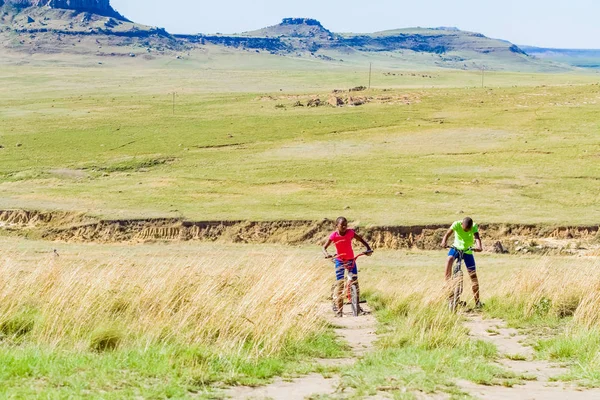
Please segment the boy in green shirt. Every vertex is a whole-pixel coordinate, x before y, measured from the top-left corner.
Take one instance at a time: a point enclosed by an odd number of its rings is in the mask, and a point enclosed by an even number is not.
[[[482,244],[477,225],[473,221],[470,217],[466,217],[463,221],[457,221],[453,223],[444,236],[442,242],[442,247],[446,247],[449,236],[454,233],[455,237],[453,247],[449,250],[446,266],[445,277],[447,281],[451,279],[452,266],[457,256],[459,250],[464,252],[463,259],[472,283],[472,288],[476,305],[476,308],[481,308],[482,304],[480,300],[479,286],[476,268],[475,259],[473,255],[473,251],[478,252],[482,252]]]

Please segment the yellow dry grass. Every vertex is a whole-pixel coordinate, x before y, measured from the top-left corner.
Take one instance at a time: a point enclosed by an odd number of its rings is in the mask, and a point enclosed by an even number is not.
[[[598,311],[600,307],[600,261],[596,258],[579,258],[566,261],[558,259],[546,259],[529,269],[524,269],[515,274],[511,279],[503,282],[498,289],[503,296],[519,298],[526,298],[524,310],[527,317],[542,313],[549,313],[559,317],[573,316],[573,323],[589,327],[600,327],[600,315]]]
[[[328,263],[319,258],[318,248],[295,249],[287,247],[202,244],[120,246],[116,245],[59,245],[60,257],[54,256],[43,242],[30,244],[18,240],[6,242],[0,260],[0,328],[17,320],[31,321],[26,341],[70,348],[88,349],[96,336],[116,336],[120,344],[148,346],[159,343],[199,344],[235,352],[249,351],[258,357],[280,351],[287,339],[302,339],[325,328],[319,310],[329,290],[333,272]],[[500,256],[486,254],[478,256],[478,268],[483,299],[490,307],[487,312],[500,317],[524,319],[535,317],[572,318],[570,325],[594,328],[600,326],[600,261],[594,257],[570,257]],[[374,307],[379,300],[394,315],[404,317],[407,324],[402,329],[414,336],[410,339],[429,347],[457,344],[465,337],[460,318],[448,312],[445,302],[448,292],[443,287],[443,264],[445,256],[437,252],[377,251],[375,256],[359,263],[361,286]],[[469,280],[466,276],[463,299],[472,301]]]
[[[552,257],[478,256],[478,272],[483,300],[493,299],[491,313],[501,312],[518,319],[544,318],[548,317],[557,318],[573,317],[569,323],[573,326],[584,326],[588,328],[600,328],[600,260],[596,257]],[[425,257],[410,257],[407,268],[395,271],[390,268],[376,269],[368,274],[363,274],[364,285],[378,295],[387,299],[389,308],[397,310],[406,310],[409,319],[419,320],[424,314],[440,314],[430,316],[432,324],[425,324],[429,330],[435,329],[435,321],[440,320],[440,331],[447,328],[447,321],[442,317],[446,312],[444,305],[446,297],[451,291],[443,286],[443,257],[439,257],[440,265],[428,266],[429,261],[425,261],[424,265],[412,265],[416,259],[422,261]],[[472,302],[471,282],[465,275],[463,299]]]
[[[257,356],[271,354],[281,349],[286,340],[303,338],[324,327],[318,311],[329,276],[316,262],[311,263],[291,253],[255,256],[251,253],[219,256],[206,255],[193,259],[173,257],[169,259],[140,256],[134,252],[127,256],[107,253],[104,261],[88,260],[84,257],[65,258],[54,255],[40,257],[8,250],[0,258],[0,326],[7,327],[19,320],[29,324],[27,340],[36,343],[72,348],[89,348],[97,336],[112,337],[121,344],[148,346],[157,343],[169,342],[204,345],[235,352],[243,349]]]

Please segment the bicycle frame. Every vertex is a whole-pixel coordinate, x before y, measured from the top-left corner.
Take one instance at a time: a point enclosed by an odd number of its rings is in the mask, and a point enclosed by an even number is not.
[[[351,286],[355,280],[355,278],[354,280],[355,275],[352,271],[355,261],[354,259],[353,261],[344,263],[344,267],[346,271],[346,282],[344,288],[349,303],[350,302],[352,301],[351,296]]]
[[[352,259],[346,260],[338,259],[339,255],[335,255],[331,256],[332,260],[337,260],[341,262],[346,270],[348,275],[354,276],[354,275],[351,271],[353,268],[356,260],[360,257],[366,255],[370,254],[374,251],[366,251],[359,254]]]
[[[363,252],[359,254],[350,260],[343,260],[339,259],[337,254],[331,257],[332,259],[340,261],[343,265],[346,271],[346,275],[347,281],[346,285],[348,300],[350,301],[351,296],[350,291],[350,287],[349,283],[353,281],[354,275],[352,272],[356,261],[359,257],[372,253],[372,252]]]
[[[460,296],[462,295],[464,282],[464,275],[462,269],[462,264],[464,257],[465,252],[473,249],[471,248],[464,250],[460,250],[453,246],[450,248],[456,251],[455,261],[452,270],[451,280],[452,284],[452,294],[450,298],[450,302],[449,306],[451,311],[455,311],[460,301]]]
[[[463,250],[459,250],[453,247],[452,248],[457,251],[457,256],[453,267],[452,276],[454,276],[459,273],[462,272],[462,264],[464,256],[464,252]]]
[[[333,260],[337,260],[342,263],[343,266],[346,271],[345,273],[346,277],[342,293],[346,292],[347,299],[349,303],[353,306],[353,312],[355,316],[358,316],[360,311],[359,300],[359,295],[358,288],[357,279],[355,275],[352,271],[355,265],[355,261],[360,257],[372,253],[372,251],[368,251],[366,252],[362,252],[352,259],[348,260],[341,260],[337,254],[331,257]],[[353,302],[353,299],[353,287],[355,292],[355,298]]]

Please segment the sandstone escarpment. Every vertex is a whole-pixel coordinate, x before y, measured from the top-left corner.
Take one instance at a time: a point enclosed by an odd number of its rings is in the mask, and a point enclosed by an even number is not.
[[[114,10],[110,4],[110,0],[0,0],[0,7],[4,4],[14,6],[19,8],[32,7],[48,7],[56,9],[66,9],[92,13],[101,15],[108,16],[122,20],[126,20],[124,17]]]

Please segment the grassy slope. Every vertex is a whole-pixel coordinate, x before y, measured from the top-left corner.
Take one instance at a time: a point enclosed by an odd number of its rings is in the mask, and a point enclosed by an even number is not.
[[[359,95],[411,98],[411,104],[375,102],[359,107],[292,108],[297,93],[304,102],[315,94],[327,99],[329,90],[365,84],[365,71],[340,68],[322,69],[322,64],[300,62],[286,72],[278,70],[292,61],[274,56],[272,70],[226,68],[239,61],[236,54],[222,55],[199,70],[199,59],[170,64],[168,70],[155,64],[133,70],[108,65],[86,68],[2,67],[0,93],[0,167],[1,207],[82,210],[105,216],[183,216],[195,219],[319,219],[342,213],[368,224],[410,224],[446,221],[459,210],[474,214],[478,220],[499,222],[592,223],[598,221],[598,148],[597,139],[600,89],[594,76],[491,73],[485,77],[489,89],[475,88],[481,77],[472,72],[434,70],[430,78],[408,72],[402,76],[384,76],[382,71],[375,71],[374,86],[381,88],[396,87],[391,91],[376,89]],[[171,91],[177,91],[176,115],[172,115]],[[274,100],[260,98],[260,92],[273,92]],[[205,69],[221,60],[222,69]]]
[[[475,70],[483,68],[490,70],[551,72],[564,72],[572,70],[569,66],[554,62],[540,60],[510,51],[512,44],[501,40],[489,38],[475,33],[457,30],[418,28],[408,28],[369,33],[338,33],[332,34],[347,39],[355,37],[369,37],[377,39],[406,35],[418,35],[424,38],[430,38],[428,44],[433,47],[442,46],[449,50],[442,54],[408,50],[382,51],[382,45],[352,45],[335,49],[329,49],[331,33],[320,26],[280,24],[258,30],[243,33],[244,36],[265,37],[275,38],[281,37],[284,42],[294,47],[293,56],[312,57],[307,50],[308,44],[314,41],[325,46],[317,51],[317,55],[330,57],[330,61],[341,61],[347,65],[365,65],[371,62],[385,68],[412,68],[429,69],[437,67]]]
[[[326,95],[331,89],[365,84],[365,71],[334,67],[324,70],[319,63],[271,57],[273,70],[259,70],[265,58],[249,58],[249,69],[236,68],[240,55],[219,53],[213,58],[141,66],[134,60],[112,61],[101,67],[92,59],[77,61],[87,68],[2,66],[0,78],[0,173],[1,207],[56,208],[82,210],[108,216],[184,215],[194,219],[281,218],[319,218],[345,213],[355,220],[380,224],[437,222],[452,219],[457,210],[472,212],[479,220],[576,223],[587,224],[598,221],[597,145],[599,87],[594,76],[567,75],[490,74],[485,78],[493,90],[475,89],[481,76],[468,72],[430,70],[431,79],[420,75],[384,76],[381,70],[374,75],[377,88],[396,87],[395,91],[372,91],[372,96],[409,95],[421,100],[410,104],[372,104],[354,108],[291,108],[294,99],[256,100],[267,91],[275,97],[298,93]],[[86,351],[82,354],[17,337],[15,343],[0,348],[2,383],[0,393],[27,396],[40,393],[58,397],[79,396],[91,393],[117,397],[140,395],[147,397],[184,396],[201,390],[212,381],[255,383],[277,374],[312,371],[308,358],[341,356],[344,349],[325,336],[323,341],[296,342],[269,358],[253,359],[246,354],[227,356],[185,346],[141,348],[133,346],[102,354]],[[373,304],[378,304],[383,332],[392,332],[377,352],[353,368],[344,370],[344,385],[369,394],[388,382],[416,389],[455,391],[451,381],[457,376],[479,382],[511,383],[515,378],[490,365],[495,355],[493,347],[462,341],[466,334],[450,320],[422,310],[423,295],[406,300],[406,285],[426,294],[439,288],[439,253],[406,254],[389,252],[364,263],[361,278]],[[522,312],[531,296],[527,294],[504,308],[499,301],[490,301],[490,315],[505,317],[520,327],[548,325],[555,329],[570,328],[557,337],[539,343],[539,356],[573,363],[572,377],[597,387],[597,359],[586,355],[598,353],[597,331],[557,319],[551,311],[534,319]],[[482,258],[482,290],[486,299],[512,287],[510,274],[536,263],[537,259],[488,257]],[[158,258],[202,250],[195,246],[147,248],[59,245],[60,257],[86,258],[124,253]],[[13,257],[35,266],[48,244],[10,241],[1,247],[15,249]],[[211,249],[219,259],[233,257],[246,248]],[[171,91],[179,92],[177,114],[171,116]],[[207,149],[194,147],[237,143],[242,146]],[[16,325],[3,324],[5,339]],[[307,262],[313,260],[313,249],[308,249]],[[81,179],[81,169],[90,176]]]

